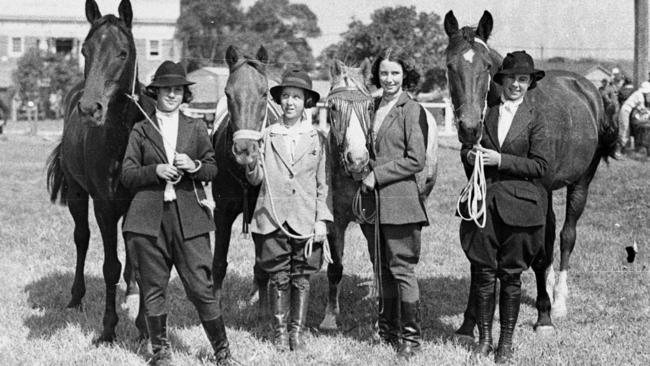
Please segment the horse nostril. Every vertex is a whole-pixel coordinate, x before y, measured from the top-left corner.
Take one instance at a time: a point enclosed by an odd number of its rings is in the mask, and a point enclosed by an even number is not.
[[[353,163],[353,159],[352,154],[351,152],[347,152],[346,157],[348,163]]]

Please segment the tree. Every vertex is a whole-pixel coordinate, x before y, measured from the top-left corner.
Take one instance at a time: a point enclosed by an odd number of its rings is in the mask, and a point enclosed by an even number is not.
[[[182,0],[181,13],[178,22],[178,36],[183,41],[185,50],[184,55],[189,71],[208,64],[222,63],[225,58],[225,51],[229,45],[237,45],[244,53],[254,53],[260,45],[264,46],[270,54],[270,59],[281,67],[297,64],[308,70],[313,69],[314,59],[311,49],[305,39],[319,36],[321,32],[318,26],[316,15],[305,4],[293,4],[286,0],[259,0],[246,12],[240,9],[239,0],[216,1],[212,0]]]
[[[369,25],[354,19],[348,26],[348,30],[342,34],[343,40],[334,46],[330,46],[324,50],[328,53],[320,55],[319,60],[325,62],[334,56],[348,63],[359,63],[364,59],[368,57],[372,59],[384,48],[397,45],[403,48],[414,57],[424,79],[420,87],[423,91],[432,89],[434,84],[444,85],[444,51],[446,44],[446,38],[442,29],[440,16],[434,13],[417,12],[414,6],[397,6],[378,9],[371,16]]]

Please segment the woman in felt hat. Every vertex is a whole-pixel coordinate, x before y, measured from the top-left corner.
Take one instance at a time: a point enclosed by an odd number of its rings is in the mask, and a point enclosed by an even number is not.
[[[150,365],[168,365],[171,361],[171,351],[167,333],[167,310],[166,297],[171,268],[175,266],[188,297],[195,307],[215,353],[216,362],[221,365],[230,364],[231,358],[220,305],[213,292],[211,273],[212,257],[208,232],[215,229],[209,208],[199,201],[199,197],[205,198],[202,182],[209,182],[216,176],[217,170],[213,150],[204,123],[179,113],[179,106],[191,98],[188,88],[192,83],[187,80],[183,65],[166,60],[156,71],[152,83],[146,88],[156,101],[155,114],[136,124],[131,132],[122,167],[121,182],[135,194],[125,217],[123,229],[129,253],[142,294],[153,354]]]
[[[471,263],[473,280],[477,288],[470,293],[478,308],[479,343],[475,352],[485,355],[493,351],[492,324],[495,304],[496,278],[500,281],[499,305],[501,329],[499,342],[495,357],[497,363],[507,362],[513,354],[512,338],[519,312],[521,296],[521,273],[530,266],[543,247],[547,204],[547,194],[541,183],[549,168],[550,145],[548,140],[544,116],[538,113],[528,101],[527,93],[546,75],[543,71],[535,69],[532,57],[523,51],[508,53],[493,80],[502,87],[501,102],[489,107],[486,113],[482,138],[479,146],[463,145],[461,151],[461,158],[466,171],[470,171],[476,160],[476,152],[481,152],[484,160],[486,184],[486,223],[484,228],[478,227],[474,222],[462,221],[460,227],[460,238],[463,249]]]
[[[258,266],[269,274],[269,290],[274,333],[273,342],[278,350],[302,350],[306,347],[303,336],[309,299],[310,275],[320,269],[324,242],[326,238],[326,223],[333,220],[325,137],[306,118],[305,109],[315,106],[320,95],[312,89],[312,82],[306,72],[298,70],[290,70],[283,76],[281,84],[270,89],[273,100],[281,106],[283,113],[281,122],[269,126],[263,133],[263,159],[249,164],[247,168],[247,179],[253,185],[262,185],[253,215],[251,229],[256,248],[256,261]]]

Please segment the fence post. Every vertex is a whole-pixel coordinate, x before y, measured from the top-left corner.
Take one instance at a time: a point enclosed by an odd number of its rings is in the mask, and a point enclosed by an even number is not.
[[[445,134],[450,135],[454,134],[453,119],[453,110],[451,101],[447,98],[444,98],[445,107],[444,112],[445,110],[444,124],[445,122]]]

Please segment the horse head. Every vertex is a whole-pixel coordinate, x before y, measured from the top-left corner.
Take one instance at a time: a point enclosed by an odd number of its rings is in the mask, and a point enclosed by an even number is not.
[[[350,67],[335,59],[330,68],[330,81],[331,85],[330,92],[327,98],[328,112],[328,119],[341,162],[347,173],[355,177],[360,177],[362,172],[367,169],[369,154],[367,140],[370,136],[372,115],[374,111],[372,97],[366,86],[366,80],[369,80],[370,68],[370,63],[366,58],[358,68]]]
[[[103,125],[107,119],[107,111],[112,104],[124,99],[126,93],[130,93],[135,81],[136,48],[131,30],[133,15],[130,0],[122,0],[118,8],[119,18],[111,14],[102,17],[95,0],[86,0],[86,16],[91,26],[90,30],[83,43],[82,52],[85,59],[84,72],[84,83],[83,94],[78,105],[80,113],[84,121],[99,126]]]
[[[450,93],[458,128],[458,138],[463,143],[476,144],[480,141],[490,87],[492,78],[501,62],[498,54],[487,46],[487,41],[493,28],[493,19],[489,11],[484,12],[476,28],[465,27],[459,29],[457,20],[451,10],[446,15],[444,21],[444,29],[449,38],[449,42],[446,52],[447,74]]]
[[[268,61],[268,54],[264,47],[260,47],[255,59],[241,54],[237,47],[231,46],[226,50],[226,59],[230,72],[225,89],[230,117],[230,123],[233,133],[233,152],[236,162],[242,165],[251,163],[259,157],[259,143],[262,137],[262,130],[267,122],[268,82],[265,69]]]

